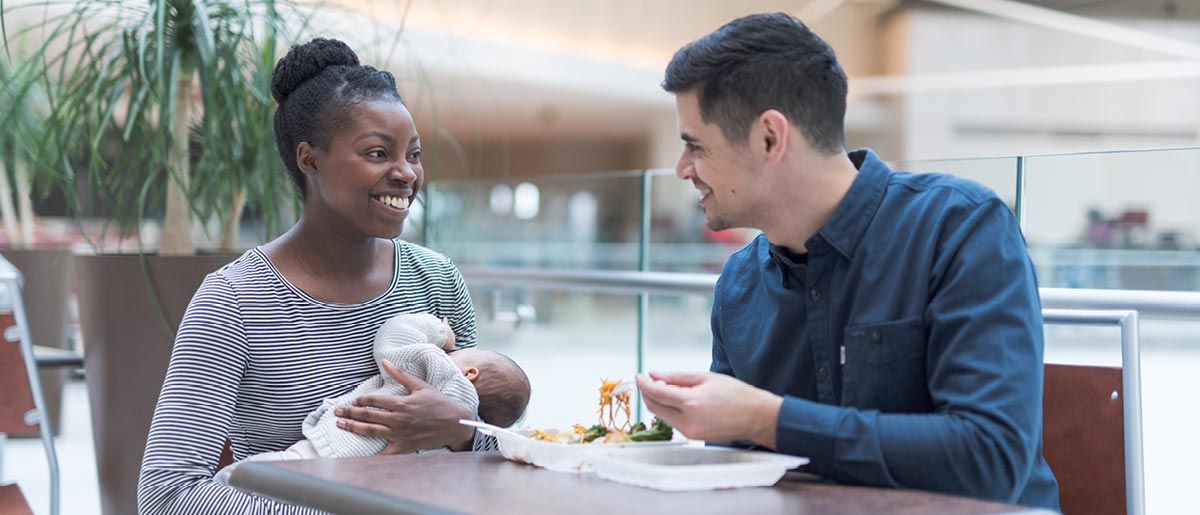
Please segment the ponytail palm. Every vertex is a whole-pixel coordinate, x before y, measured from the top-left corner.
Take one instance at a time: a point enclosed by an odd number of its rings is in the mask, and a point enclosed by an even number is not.
[[[44,138],[43,122],[47,108],[46,97],[40,85],[28,75],[29,67],[0,58],[0,219],[10,248],[31,248],[35,244],[34,217],[32,202],[33,173],[37,163],[37,150]],[[13,192],[15,186],[17,205],[13,206]]]
[[[57,85],[50,96],[41,160],[54,163],[59,173],[48,175],[71,197],[74,174],[71,161],[86,155],[91,183],[111,214],[111,223],[123,233],[138,226],[148,209],[164,211],[161,255],[193,254],[192,221],[221,220],[221,247],[232,248],[243,206],[255,207],[270,226],[290,191],[273,145],[270,81],[277,45],[288,39],[287,27],[305,20],[296,3],[267,1],[157,0],[137,2],[102,0],[23,2],[1,2],[5,41],[37,38],[39,45],[32,59],[35,74],[43,83]],[[20,21],[37,16],[33,24]]]

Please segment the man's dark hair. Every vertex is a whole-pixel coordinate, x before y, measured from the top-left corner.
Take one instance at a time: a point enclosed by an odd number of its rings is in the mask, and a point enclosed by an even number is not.
[[[668,65],[662,87],[670,93],[697,91],[702,121],[720,126],[726,139],[735,144],[746,143],[752,122],[766,110],[777,109],[804,134],[810,145],[820,152],[830,155],[844,149],[844,119],[846,107],[847,80],[832,48],[799,20],[784,13],[750,15],[737,19],[680,49]]]
[[[317,38],[309,42],[292,47],[286,56],[279,60],[273,72],[271,90],[278,105],[274,118],[275,137],[277,149],[303,199],[306,194],[305,178],[296,161],[296,148],[302,141],[322,147],[328,144],[330,135],[346,125],[353,115],[352,107],[364,102],[381,100],[403,102],[396,88],[395,79],[391,73],[360,64],[356,53],[343,42],[335,39]]]
[[[517,422],[524,413],[531,395],[531,387],[527,376],[521,367],[505,354],[487,350],[479,350],[482,352],[491,353],[495,359],[483,360],[478,363],[479,375],[475,382],[475,387],[479,397],[478,415],[485,422],[502,427],[508,427]]]

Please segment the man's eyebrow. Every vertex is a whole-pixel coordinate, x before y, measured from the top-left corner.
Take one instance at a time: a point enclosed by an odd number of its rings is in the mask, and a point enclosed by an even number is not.
[[[419,135],[415,135],[408,141],[408,146],[412,146],[414,143],[418,143],[419,141]]]
[[[372,137],[377,137],[382,139],[389,143],[393,143],[396,141],[390,135],[384,132],[380,131],[372,131],[361,135],[355,139],[355,143],[356,142]]]
[[[697,143],[699,139],[685,132],[683,132],[680,136],[682,140],[688,143]]]

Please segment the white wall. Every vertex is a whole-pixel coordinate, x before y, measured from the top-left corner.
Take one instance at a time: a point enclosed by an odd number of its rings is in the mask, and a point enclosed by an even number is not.
[[[904,159],[1013,155],[1195,146],[1200,144],[1200,78],[1133,81],[1012,87],[980,85],[978,89],[927,91],[908,94],[904,100]],[[1099,207],[1112,217],[1129,208],[1150,208],[1152,229],[1182,229],[1193,234],[1200,229],[1200,205],[1191,201],[1200,188],[1200,151],[1029,160],[1028,236],[1033,243],[1072,243],[1083,230],[1087,208]],[[1148,51],[1055,30],[965,12],[916,9],[895,20],[906,25],[906,72],[912,74],[1156,61],[1172,59]],[[1142,20],[1113,20],[1120,25],[1200,43],[1200,23],[1188,21]]]

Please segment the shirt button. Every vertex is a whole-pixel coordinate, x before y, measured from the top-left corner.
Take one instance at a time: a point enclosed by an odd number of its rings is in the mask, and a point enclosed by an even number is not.
[[[825,367],[823,366],[818,368],[818,375],[821,380],[823,380],[827,379],[829,375],[829,370]]]
[[[872,330],[870,334],[871,339],[876,343],[880,343],[882,339],[882,336],[879,330]]]
[[[813,302],[818,302],[821,298],[821,292],[815,288],[810,290],[809,294],[810,298]]]

